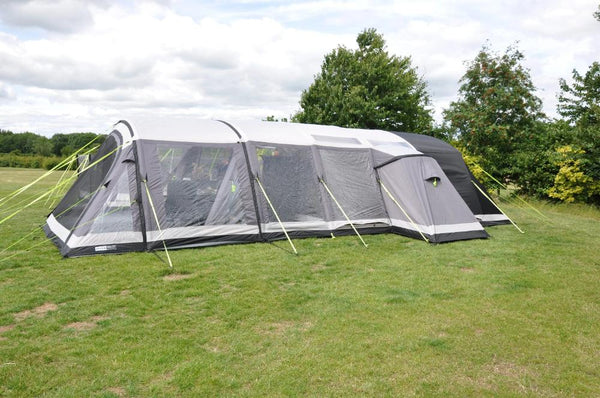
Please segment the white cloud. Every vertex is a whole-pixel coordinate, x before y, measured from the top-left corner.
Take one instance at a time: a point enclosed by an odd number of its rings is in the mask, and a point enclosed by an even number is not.
[[[4,0],[0,15],[0,19],[8,24],[23,27],[32,27],[44,29],[50,31],[65,33],[76,31],[93,24],[93,15],[90,9],[94,3],[75,0],[46,0],[38,1],[26,0],[22,1],[18,0]],[[103,0],[95,3],[104,4]]]
[[[5,0],[0,12],[0,128],[48,133],[85,130],[101,131],[113,121],[129,115],[160,114],[193,114],[203,117],[230,118],[260,118],[273,114],[284,118],[297,110],[301,91],[309,86],[319,69],[324,55],[339,45],[355,47],[356,34],[364,28],[374,27],[386,37],[390,53],[411,57],[428,84],[439,120],[442,108],[455,99],[459,80],[465,70],[464,62],[473,59],[486,40],[499,52],[517,40],[548,110],[553,111],[559,76],[568,78],[574,66],[583,72],[597,56],[600,26],[591,16],[597,5],[595,1],[575,0],[565,9],[560,2],[524,3],[515,0],[487,3],[465,0],[454,3],[429,0],[424,2],[398,1],[242,1],[223,3],[217,0],[201,2],[160,0],[85,1],[71,0]],[[28,29],[41,29],[47,33],[33,38],[22,33]]]

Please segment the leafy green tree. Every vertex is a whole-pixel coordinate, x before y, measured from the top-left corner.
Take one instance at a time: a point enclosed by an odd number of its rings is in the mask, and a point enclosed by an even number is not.
[[[570,142],[563,143],[572,145],[571,151],[562,151],[563,163],[570,162],[576,165],[583,176],[576,181],[585,182],[583,191],[578,193],[575,199],[600,205],[600,62],[593,62],[583,76],[576,70],[572,70],[572,84],[561,78],[559,82],[561,91],[558,97],[558,112],[571,126]],[[560,188],[556,186],[553,192],[557,192]]]
[[[558,97],[558,112],[572,124],[579,127],[600,126],[600,62],[594,62],[583,77],[575,68],[572,72],[573,84],[569,85],[564,78],[559,80],[561,92]]]
[[[68,136],[67,134],[57,133],[52,136],[50,140],[52,145],[52,152],[53,152],[55,156],[62,156],[62,150],[67,144],[68,146]]]
[[[47,137],[41,136],[39,136],[39,137],[34,144],[33,149],[33,150],[35,154],[43,156],[48,157],[52,155],[52,145],[50,141]]]
[[[593,14],[596,19],[600,22],[600,5],[598,5],[598,7],[597,11]]]
[[[74,151],[84,146],[97,136],[93,133],[81,133],[63,134],[57,133],[52,136],[50,140],[52,145],[52,152],[57,156],[68,156]],[[95,144],[100,145],[106,137],[102,136],[96,139]]]
[[[400,57],[388,54],[383,36],[373,28],[362,31],[357,37],[358,50],[353,50],[341,46],[326,55],[319,72],[310,87],[302,92],[300,102],[301,110],[293,117],[293,121],[308,123],[335,125],[345,127],[375,128],[399,131],[428,132],[432,124],[430,102],[425,83],[412,65],[410,57]]]
[[[12,137],[14,133],[12,131],[6,130],[0,130],[0,153],[9,153],[14,149],[12,146]]]
[[[515,153],[522,150],[527,142],[534,139],[539,130],[539,122],[544,119],[541,100],[534,94],[535,89],[527,69],[521,65],[524,55],[515,47],[508,47],[504,54],[500,55],[493,53],[488,46],[484,45],[473,61],[468,63],[466,72],[460,81],[459,99],[451,103],[448,109],[444,111],[444,119],[450,125],[458,139],[468,152],[482,158],[484,162],[483,167],[499,178],[519,179],[518,171],[513,164]]]

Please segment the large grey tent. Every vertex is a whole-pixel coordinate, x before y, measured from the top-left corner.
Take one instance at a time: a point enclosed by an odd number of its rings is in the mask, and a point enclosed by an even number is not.
[[[228,122],[188,118],[147,121],[120,121],[59,204],[48,217],[45,230],[57,245],[64,256],[73,256],[159,249],[163,247],[177,248],[284,239],[286,231],[291,238],[348,234],[356,230],[363,234],[392,232],[436,242],[488,237],[484,229],[435,159],[419,151],[405,139],[390,132],[290,123],[256,122]]]

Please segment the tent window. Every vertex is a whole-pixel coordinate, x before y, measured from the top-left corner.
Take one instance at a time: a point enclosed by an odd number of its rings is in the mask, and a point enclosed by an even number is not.
[[[122,173],[117,182],[114,188],[107,199],[103,204],[102,208],[97,217],[93,221],[91,231],[93,233],[120,232],[125,231],[134,231],[132,215],[132,209],[133,203],[131,199],[128,175],[127,173]]]
[[[259,166],[259,174],[263,185],[273,205],[282,221],[310,221],[323,220],[323,210],[317,176],[314,166],[312,152],[310,147],[283,146],[258,146],[256,150]],[[276,218],[267,204],[263,203],[264,222],[276,222]]]
[[[82,173],[53,212],[60,223],[68,229],[72,229],[83,211],[86,207],[89,201],[105,182],[105,179],[114,161],[117,151],[117,142],[114,136],[110,135],[105,141],[95,155],[91,156],[89,163],[99,162]]]
[[[166,227],[176,227],[204,225],[208,217],[231,160],[232,152],[231,147],[176,144],[156,145],[157,154],[160,164],[162,180],[162,191],[165,199]]]

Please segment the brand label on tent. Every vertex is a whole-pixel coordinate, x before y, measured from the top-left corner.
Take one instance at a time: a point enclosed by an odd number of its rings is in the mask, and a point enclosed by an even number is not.
[[[97,246],[93,249],[97,252],[112,251],[113,251],[117,249],[116,245],[105,245],[103,246]]]

